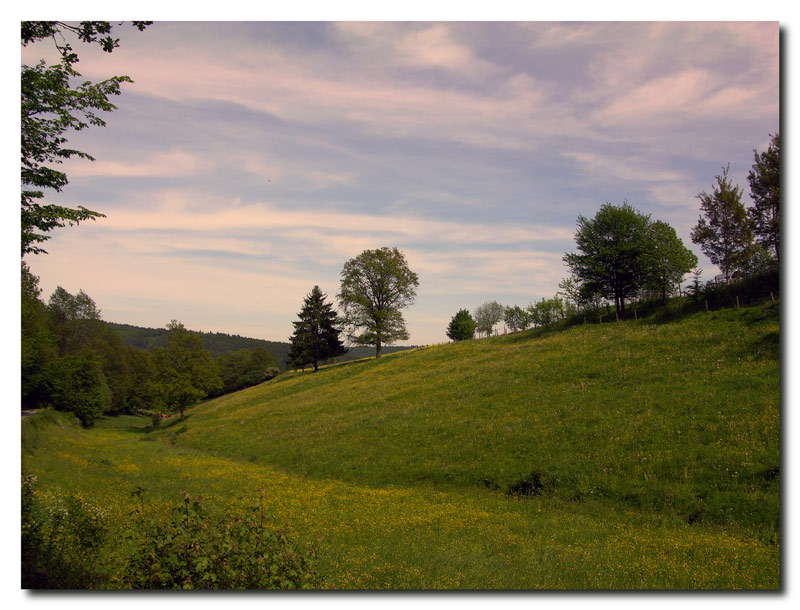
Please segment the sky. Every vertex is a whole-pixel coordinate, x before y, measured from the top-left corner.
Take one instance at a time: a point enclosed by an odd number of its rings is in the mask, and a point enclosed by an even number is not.
[[[486,301],[522,306],[557,293],[559,281],[569,275],[562,256],[573,251],[577,216],[593,217],[602,204],[627,202],[653,219],[667,221],[699,259],[706,280],[719,272],[689,239],[699,215],[698,193],[711,190],[724,165],[750,205],[748,178],[755,150],[764,151],[780,120],[779,25],[778,21],[624,22],[588,21],[159,21],[141,33],[128,26],[114,29],[121,46],[111,54],[78,44],[80,74],[93,81],[121,74],[131,76],[105,126],[72,134],[69,144],[97,158],[64,163],[70,182],[61,194],[48,193],[48,201],[82,205],[107,217],[51,233],[44,255],[25,257],[47,298],[58,285],[74,294],[82,289],[98,304],[104,320],[158,328],[177,318],[188,328],[286,342],[305,296],[317,284],[334,304],[344,263],[368,248],[398,247],[419,279],[416,302],[404,312],[412,346],[445,342],[447,322],[461,308],[472,310]],[[46,42],[22,49],[23,64],[53,55]]]

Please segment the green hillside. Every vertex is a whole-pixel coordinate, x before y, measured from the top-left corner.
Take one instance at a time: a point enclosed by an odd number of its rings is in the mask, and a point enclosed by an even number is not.
[[[779,307],[775,305],[694,314],[679,320],[582,325],[544,335],[538,331],[434,347],[327,367],[316,373],[286,373],[268,383],[198,405],[182,423],[175,418],[154,432],[108,421],[88,431],[44,423],[47,414],[24,425],[23,464],[46,488],[94,499],[121,519],[131,501],[123,492],[141,484],[156,507],[177,496],[181,488],[201,493],[219,506],[237,506],[258,489],[265,489],[277,519],[290,519],[300,538],[322,537],[319,560],[326,588],[680,588],[778,588],[780,584],[779,514],[780,510],[780,398]]]

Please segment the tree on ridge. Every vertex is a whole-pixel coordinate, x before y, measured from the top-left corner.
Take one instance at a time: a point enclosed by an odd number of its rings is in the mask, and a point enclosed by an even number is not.
[[[417,274],[411,271],[402,252],[396,248],[383,247],[375,250],[367,250],[346,262],[341,273],[341,288],[337,297],[343,312],[343,319],[349,340],[356,345],[376,346],[376,359],[381,356],[382,346],[391,344],[399,340],[407,340],[409,336],[401,310],[413,304],[419,282]]]
[[[470,313],[467,309],[461,309],[452,318],[448,326],[446,334],[451,340],[456,341],[468,340],[473,338],[476,330],[476,324]]]
[[[752,231],[745,208],[741,200],[742,191],[740,187],[733,185],[728,177],[729,164],[717,178],[711,194],[704,191],[696,196],[700,199],[702,215],[691,233],[692,241],[699,245],[704,254],[715,264],[719,266],[727,281],[745,262],[751,253],[752,239]]]
[[[298,315],[299,320],[293,322],[295,330],[290,340],[291,345],[288,356],[289,362],[295,366],[302,366],[312,362],[316,372],[319,362],[341,355],[347,352],[339,338],[341,330],[336,327],[339,321],[338,317],[331,304],[325,302],[326,296],[316,284],[310,293],[305,297],[302,308]]]
[[[772,136],[768,150],[760,154],[754,149],[755,163],[748,175],[752,199],[755,205],[748,211],[754,233],[759,243],[774,253],[775,260],[779,262],[780,239],[780,136],[778,132]]]

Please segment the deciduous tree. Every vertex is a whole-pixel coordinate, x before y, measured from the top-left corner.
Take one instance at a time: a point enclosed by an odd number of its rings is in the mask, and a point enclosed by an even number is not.
[[[779,261],[780,239],[780,136],[777,132],[772,138],[767,151],[760,153],[754,149],[755,163],[748,175],[752,199],[754,206],[748,210],[754,233],[759,243],[770,250],[776,261]]]
[[[476,324],[470,313],[467,309],[460,309],[453,317],[450,322],[446,333],[448,337],[454,341],[468,340],[473,338],[476,330]]]
[[[491,335],[494,328],[499,322],[503,320],[504,310],[503,306],[499,303],[495,301],[490,301],[483,304],[476,308],[474,314],[474,318],[477,332],[485,334],[487,336]]]
[[[366,250],[356,257],[346,262],[341,273],[341,289],[337,296],[343,313],[343,319],[349,340],[357,345],[376,346],[376,358],[381,357],[381,347],[409,337],[401,310],[413,304],[419,282],[417,274],[411,271],[402,252],[395,248],[384,247],[376,250]]]
[[[513,332],[517,332],[527,329],[531,322],[530,316],[527,310],[515,305],[513,306],[508,306],[504,308],[504,321]]]
[[[23,21],[21,25],[21,43],[23,47],[40,40],[52,39],[60,56],[59,64],[49,65],[43,60],[33,66],[23,65],[21,72],[21,255],[46,253],[38,244],[49,239],[48,232],[55,228],[105,216],[80,205],[72,207],[43,203],[44,190],[49,188],[59,193],[68,183],[67,175],[54,167],[72,157],[94,160],[88,153],[68,147],[66,133],[105,124],[99,113],[112,111],[116,108],[109,100],[111,96],[119,95],[122,82],[132,82],[128,76],[115,76],[98,83],[85,82],[76,85],[74,80],[82,76],[75,69],[78,57],[65,35],[74,35],[83,43],[98,43],[109,54],[120,44],[110,36],[112,24],[102,21],[85,21],[77,25],[54,21]],[[141,31],[152,22],[134,21],[133,25]]]
[[[738,270],[750,255],[752,242],[752,232],[745,208],[741,200],[742,189],[732,184],[728,176],[729,166],[726,166],[721,175],[716,176],[716,183],[711,194],[704,191],[696,196],[700,199],[702,215],[699,219],[691,234],[692,241],[700,246],[701,250],[714,264],[718,265],[728,281],[734,271]]]
[[[644,215],[625,202],[620,206],[605,203],[592,220],[580,215],[578,219],[578,229],[575,236],[578,253],[569,253],[564,256],[564,260],[581,283],[591,292],[600,291],[606,298],[613,299],[618,313],[624,314],[625,300],[641,286],[647,276],[647,266],[646,255],[650,244],[648,240],[649,215]]]
[[[204,348],[201,339],[188,331],[180,322],[173,320],[167,325],[166,347],[154,349],[153,360],[158,375],[161,397],[167,409],[173,412],[178,411],[183,421],[185,415],[185,410],[203,398],[209,393],[221,387],[222,383],[218,368],[212,357]]]
[[[111,392],[101,369],[101,361],[97,354],[90,350],[85,350],[77,354],[67,356],[61,359],[56,367],[54,378],[53,402],[56,408],[74,413],[85,427],[91,426],[97,418],[111,407]]]
[[[649,237],[651,244],[647,254],[648,280],[647,285],[661,293],[662,303],[666,305],[666,295],[671,288],[681,283],[686,275],[697,265],[698,260],[696,256],[686,248],[674,229],[669,225],[661,221],[654,221],[649,228]]]

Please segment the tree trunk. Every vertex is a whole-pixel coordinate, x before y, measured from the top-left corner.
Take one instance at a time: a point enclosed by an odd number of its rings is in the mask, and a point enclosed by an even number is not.
[[[380,340],[378,340],[376,344],[376,359],[381,357],[382,346]]]
[[[314,363],[314,370],[315,372],[318,371],[318,361],[315,360]]]

